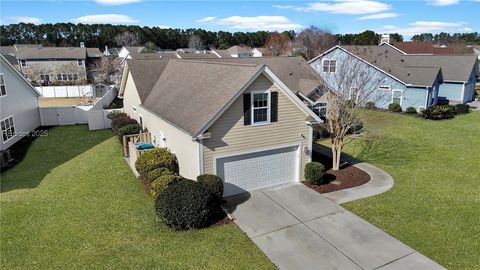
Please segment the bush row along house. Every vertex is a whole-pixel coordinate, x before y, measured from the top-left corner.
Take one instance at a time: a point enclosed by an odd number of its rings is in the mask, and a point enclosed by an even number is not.
[[[124,111],[141,124],[144,130],[150,132],[153,144],[157,147],[166,147],[177,156],[181,175],[193,179],[202,174],[217,174],[225,181],[225,196],[284,183],[302,181],[304,165],[311,161],[312,145],[312,125],[321,122],[320,118],[312,112],[299,97],[303,95],[307,95],[317,87],[320,79],[303,58],[297,57],[231,59],[185,59],[127,60],[123,74],[119,97],[124,99]]]
[[[382,82],[377,88],[377,92],[384,95],[376,107],[385,108],[391,103],[399,103],[403,108],[412,107],[421,110],[438,103],[466,103],[474,99],[478,65],[476,55],[442,55],[420,54],[407,54],[386,42],[378,46],[335,46],[308,62],[329,86],[335,89],[335,78],[340,66],[346,61],[353,61],[371,70],[377,80]]]
[[[96,68],[104,55],[98,48],[85,48],[82,43],[80,47],[44,47],[41,45],[24,45],[16,44],[12,46],[1,46],[0,53],[9,58],[16,68],[35,85],[49,85],[54,84],[79,82],[90,80],[92,81],[99,80],[101,75],[96,72]]]

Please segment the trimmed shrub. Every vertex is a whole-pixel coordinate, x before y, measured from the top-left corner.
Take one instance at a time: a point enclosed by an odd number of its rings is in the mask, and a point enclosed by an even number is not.
[[[416,114],[417,112],[417,110],[413,107],[407,107],[405,111],[407,114]]]
[[[178,169],[176,157],[165,148],[156,148],[151,150],[146,151],[139,157],[135,163],[135,168],[142,177],[144,177],[151,171],[158,168],[165,168],[176,174],[178,173]]]
[[[427,119],[437,120],[448,119],[454,118],[455,114],[455,107],[450,105],[434,105],[422,111],[422,116]]]
[[[166,168],[157,168],[147,172],[147,174],[142,178],[150,182],[152,182],[162,176],[169,175],[175,175],[175,174]]]
[[[150,190],[152,197],[155,198],[164,190],[169,186],[177,183],[184,180],[182,177],[173,175],[163,175],[153,181],[151,185]]]
[[[194,228],[202,228],[210,225],[214,223],[216,218],[221,210],[218,203],[207,191],[201,183],[187,179],[171,185],[170,185],[159,194],[156,199],[155,209],[158,216],[166,225],[176,230],[186,230]]]
[[[134,119],[131,118],[127,116],[120,116],[122,117],[117,117],[113,119],[111,123],[112,129],[112,130],[116,135],[118,131],[118,129],[131,124],[138,124],[138,122]]]
[[[107,114],[107,118],[113,120],[115,118],[121,117],[125,117],[129,116],[125,113],[120,111],[113,111]]]
[[[322,182],[323,177],[325,170],[325,168],[323,164],[316,162],[310,162],[305,165],[304,173],[306,181],[311,184],[316,184],[314,185],[321,184]]]
[[[211,195],[216,199],[220,201],[222,200],[223,196],[224,186],[223,182],[221,178],[215,175],[209,174],[205,174],[197,177],[197,181],[201,183],[209,193]]]
[[[455,112],[458,114],[464,114],[469,113],[470,106],[467,104],[459,104],[455,105]]]
[[[401,108],[400,104],[396,103],[391,103],[390,105],[389,103],[388,109],[389,111],[394,113],[398,113],[402,112],[402,108]]]
[[[358,123],[357,123],[351,126],[347,132],[347,134],[360,134],[363,128],[363,124],[364,123],[360,122]]]
[[[126,135],[137,134],[141,132],[142,128],[142,127],[140,124],[136,123],[134,124],[129,124],[118,129],[117,132],[118,137],[121,143],[122,141],[123,143],[123,136]]]
[[[364,107],[366,108],[364,109],[371,110],[375,110],[376,108],[375,103],[371,101],[367,101],[369,102],[366,102]]]
[[[317,125],[313,126],[313,140],[316,140],[322,138],[326,138],[330,137],[330,133],[325,126],[321,125]]]

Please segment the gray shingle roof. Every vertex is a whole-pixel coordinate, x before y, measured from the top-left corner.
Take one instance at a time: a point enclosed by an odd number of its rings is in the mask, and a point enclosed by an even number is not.
[[[50,58],[57,59],[82,59],[86,58],[86,48],[78,47],[42,47],[38,48],[34,47],[26,47],[19,50],[16,55],[18,59],[52,59]]]
[[[144,107],[193,136],[196,136],[208,123],[241,89],[253,76],[264,67],[260,65],[223,63],[188,60],[182,60],[170,60],[150,93],[143,103]]]
[[[141,102],[143,103],[151,91],[153,87],[162,73],[164,69],[168,62],[168,59],[147,60],[143,60],[127,59],[127,65],[132,77],[133,77]]]
[[[425,86],[431,86],[433,81],[437,78],[440,68],[444,80],[463,81],[468,81],[476,60],[476,56],[472,55],[405,55],[393,48],[386,46],[342,46],[342,47],[366,61],[388,73],[409,84]]]
[[[11,46],[0,46],[0,53],[4,55],[15,55],[16,51],[15,47]]]
[[[141,53],[145,47],[141,46],[125,46],[125,49],[130,53]]]
[[[227,49],[228,52],[233,55],[238,55],[240,53],[250,53],[251,49],[251,48],[243,46],[242,46],[235,45]]]
[[[217,59],[219,58],[216,54],[212,53],[204,53],[203,51],[199,53],[185,53],[177,52],[177,53],[181,58],[186,59],[212,58]]]
[[[97,48],[86,48],[87,56],[87,57],[91,57],[95,58],[102,57],[104,56],[102,52]]]

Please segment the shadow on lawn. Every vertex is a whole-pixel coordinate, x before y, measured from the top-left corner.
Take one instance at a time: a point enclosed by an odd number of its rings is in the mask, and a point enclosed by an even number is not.
[[[77,125],[73,126],[61,126],[48,129],[48,136],[35,138],[34,140],[19,141],[20,145],[16,146],[20,154],[17,158],[21,159],[16,166],[9,168],[7,172],[2,170],[0,180],[0,192],[6,192],[18,189],[29,189],[37,187],[48,173],[49,173],[56,167],[70,160],[113,136],[110,130],[89,131],[87,125]]]

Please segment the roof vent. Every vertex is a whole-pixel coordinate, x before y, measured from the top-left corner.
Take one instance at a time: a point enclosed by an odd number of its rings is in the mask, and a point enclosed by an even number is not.
[[[84,42],[80,42],[80,47],[82,48],[86,47],[85,46]]]

